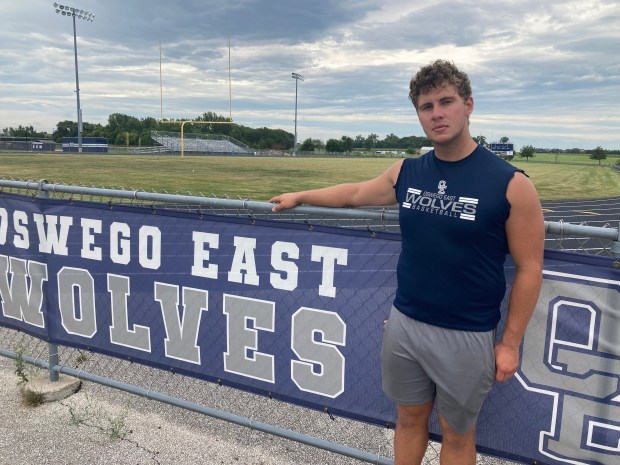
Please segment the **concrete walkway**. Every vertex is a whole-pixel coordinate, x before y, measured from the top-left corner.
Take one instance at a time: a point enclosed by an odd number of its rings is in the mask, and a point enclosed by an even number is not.
[[[219,464],[280,465],[322,464],[359,465],[363,462],[194,413],[85,381],[80,391],[66,399],[29,408],[22,404],[13,361],[0,356],[0,465],[97,465],[101,464],[164,465]],[[334,442],[339,441],[339,435],[349,435],[349,429],[342,419],[331,420],[323,413],[308,412],[308,421],[335,437],[325,438]],[[381,455],[390,455],[389,432],[376,428],[366,430],[368,425],[354,426],[381,438],[373,438],[386,445]]]

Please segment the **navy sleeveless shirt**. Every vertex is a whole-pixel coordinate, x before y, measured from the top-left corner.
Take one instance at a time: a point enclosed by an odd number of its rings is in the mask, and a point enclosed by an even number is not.
[[[398,310],[415,319],[430,324],[447,328],[469,331],[488,331],[495,328],[500,318],[500,306],[506,290],[503,265],[508,251],[505,223],[510,213],[510,205],[506,197],[507,186],[518,169],[479,145],[470,155],[456,162],[446,162],[437,158],[433,150],[418,158],[404,160],[395,188],[398,203],[402,242],[402,249],[397,268],[398,285],[394,305]]]

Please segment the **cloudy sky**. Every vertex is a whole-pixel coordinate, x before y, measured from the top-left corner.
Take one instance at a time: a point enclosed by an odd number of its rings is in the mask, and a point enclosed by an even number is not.
[[[243,0],[77,0],[69,5],[95,13],[94,22],[76,20],[81,105],[84,121],[104,124],[113,112],[139,117],[192,119],[210,111],[226,116],[245,126],[279,128],[294,132],[295,88],[298,83],[298,140],[376,134],[381,138],[391,133],[400,137],[423,134],[408,96],[408,82],[419,67],[441,57],[452,61],[468,73],[472,81],[475,104],[471,133],[493,140],[508,136],[518,147],[531,144],[537,147],[620,149],[620,2],[616,0]],[[0,0],[0,128],[32,125],[37,131],[52,131],[60,120],[76,120],[75,75],[72,20],[55,13],[52,0]],[[290,73],[300,73],[306,80],[295,82]]]

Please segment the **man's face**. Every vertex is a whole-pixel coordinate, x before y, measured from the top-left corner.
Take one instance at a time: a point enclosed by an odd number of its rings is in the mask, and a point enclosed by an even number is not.
[[[427,94],[419,95],[417,103],[417,111],[420,122],[425,133],[430,140],[435,144],[441,145],[448,144],[464,136],[469,137],[468,122],[468,116],[473,110],[473,98],[471,97],[464,101],[460,96],[453,85],[448,85],[433,90]]]

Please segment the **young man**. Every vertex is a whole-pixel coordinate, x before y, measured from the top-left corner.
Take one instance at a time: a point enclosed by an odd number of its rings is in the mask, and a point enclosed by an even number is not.
[[[443,437],[440,461],[443,465],[475,465],[475,422],[483,402],[494,381],[505,381],[515,373],[519,364],[519,346],[541,288],[544,241],[544,223],[541,206],[534,186],[522,172],[473,141],[469,129],[469,117],[474,107],[469,78],[450,62],[438,60],[419,71],[410,82],[410,96],[425,134],[432,141],[434,149],[421,157],[399,161],[378,177],[364,182],[343,184],[316,190],[281,194],[271,199],[276,211],[304,204],[334,207],[350,207],[399,204],[402,249],[397,268],[398,287],[390,317],[386,325],[381,356],[384,392],[397,404],[398,419],[395,434],[394,453],[396,465],[420,465],[428,444],[428,421],[433,405],[437,407]],[[505,330],[501,341],[495,343],[495,329],[500,318],[500,305],[506,289],[503,268],[506,253],[511,253],[515,268]]]

